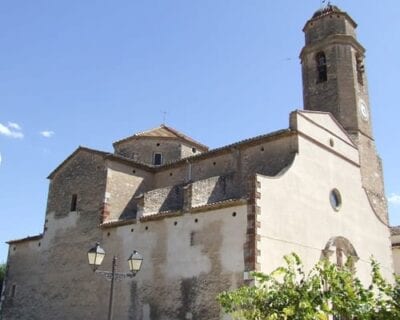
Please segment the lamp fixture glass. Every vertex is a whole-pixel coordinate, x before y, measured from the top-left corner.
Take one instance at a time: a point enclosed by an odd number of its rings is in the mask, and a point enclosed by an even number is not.
[[[128,260],[129,270],[134,274],[135,274],[140,270],[143,260],[143,258],[141,254],[135,250],[134,250],[132,254],[129,256]]]
[[[90,266],[92,266],[94,271],[101,265],[105,255],[105,253],[104,249],[101,248],[99,243],[95,243],[97,244],[89,250],[88,253],[88,261]]]

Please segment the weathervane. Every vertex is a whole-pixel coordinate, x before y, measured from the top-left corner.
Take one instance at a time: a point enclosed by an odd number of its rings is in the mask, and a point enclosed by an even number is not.
[[[330,6],[331,5],[331,1],[330,0],[326,1],[328,0],[322,0],[322,5]]]

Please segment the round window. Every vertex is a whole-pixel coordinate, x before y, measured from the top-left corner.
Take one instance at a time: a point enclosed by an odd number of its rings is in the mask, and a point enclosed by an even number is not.
[[[342,198],[340,193],[337,189],[333,189],[330,194],[330,202],[334,210],[338,211],[340,208],[342,204]]]

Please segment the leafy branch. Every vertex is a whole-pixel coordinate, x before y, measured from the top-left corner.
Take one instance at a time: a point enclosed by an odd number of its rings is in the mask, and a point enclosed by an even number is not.
[[[223,292],[218,296],[218,300],[226,312],[232,315],[235,319],[248,320],[328,320],[330,315],[346,319],[369,320],[391,320],[400,319],[400,278],[396,279],[394,284],[390,283],[384,279],[380,271],[379,264],[371,258],[371,284],[368,288],[364,287],[360,280],[355,276],[353,264],[350,259],[346,265],[341,267],[324,260],[315,265],[311,271],[306,274],[300,258],[294,253],[284,257],[285,265],[268,274],[254,272],[255,286],[244,286],[236,290],[228,292]]]

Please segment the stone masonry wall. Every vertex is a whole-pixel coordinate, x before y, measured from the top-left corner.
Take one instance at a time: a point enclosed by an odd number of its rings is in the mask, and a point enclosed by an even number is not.
[[[153,164],[153,157],[154,153],[162,153],[163,164],[181,159],[181,141],[168,139],[147,138],[142,137],[138,139],[129,140],[120,144],[115,147],[115,153],[134,160],[148,164]]]
[[[400,277],[400,226],[396,226],[398,227],[392,227],[391,230],[391,235],[392,251],[394,267],[395,274],[399,275]]]
[[[184,195],[183,197],[183,185],[176,185],[178,186],[173,186],[152,190],[144,194],[144,215],[157,213],[160,212],[181,210],[183,206]]]
[[[344,18],[344,15],[332,13],[325,18],[320,18],[315,21],[310,21],[306,28],[305,41],[307,45],[315,43],[324,39],[333,34],[349,34],[355,37],[356,36],[354,27],[348,20]]]
[[[54,213],[56,217],[67,216],[71,210],[71,202],[73,193],[77,195],[77,212],[90,211],[101,208],[103,202],[102,195],[97,194],[95,200],[92,191],[87,189],[87,186],[97,183],[96,188],[105,187],[106,177],[106,171],[104,162],[101,156],[87,151],[82,150],[76,155],[50,180],[49,191],[46,214]]]
[[[142,215],[147,216],[161,212],[172,211],[183,211],[191,208],[219,202],[230,199],[236,199],[235,186],[235,180],[233,175],[227,176],[219,176],[201,180],[191,183],[165,187],[152,190],[144,193],[143,198],[143,204]]]
[[[108,170],[107,175],[107,184],[105,198],[105,215],[103,218],[103,223],[112,220],[121,220],[125,219],[136,218],[138,201],[137,197],[146,191],[153,189],[153,174],[141,169],[136,168],[117,162],[108,160],[107,163]]]
[[[178,164],[165,167],[156,172],[154,183],[155,188],[160,188],[204,180],[214,177],[226,177],[229,181],[229,195],[233,198],[247,197],[249,190],[247,180],[256,173],[273,176],[290,164],[298,150],[296,137],[292,134],[275,139],[262,141],[241,147],[237,147],[227,150],[221,154],[211,154],[207,157],[191,158],[186,162],[179,162]],[[215,197],[222,199],[226,196],[222,194]]]
[[[236,198],[236,195],[233,191],[235,187],[234,182],[234,175],[229,175],[227,176],[219,176],[197,181],[192,184],[192,193],[191,205],[194,207],[219,202],[224,200]]]
[[[359,149],[362,178],[363,188],[364,186],[371,204],[379,218],[386,224],[389,224],[387,203],[384,190],[383,173],[382,164],[380,159],[377,155],[374,141],[367,137],[359,133],[354,139],[355,139]]]
[[[9,252],[7,282],[2,319],[7,320],[30,319],[28,320],[59,319],[89,319],[102,318],[105,311],[98,308],[103,302],[102,296],[97,294],[98,290],[108,291],[108,283],[103,283],[95,286],[88,280],[92,273],[87,264],[86,252],[95,242],[101,240],[102,234],[99,225],[105,191],[106,173],[103,156],[84,151],[80,152],[55,174],[51,182],[43,237],[39,240],[17,243],[10,246]],[[78,194],[77,211],[70,212],[70,202],[72,193]],[[13,285],[16,289],[14,298],[12,294]]]
[[[201,153],[198,148],[192,146],[187,144],[182,143],[181,146],[181,158],[185,158],[193,156],[198,154]]]

